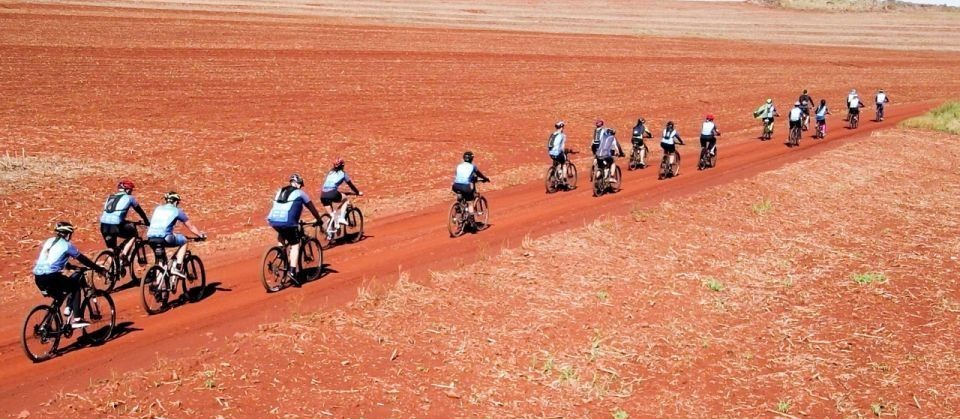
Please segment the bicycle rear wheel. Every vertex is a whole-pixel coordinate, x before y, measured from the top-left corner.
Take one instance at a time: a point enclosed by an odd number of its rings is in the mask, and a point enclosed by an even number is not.
[[[320,242],[316,238],[311,238],[304,242],[300,250],[300,258],[299,262],[301,279],[305,281],[311,281],[316,279],[321,275],[323,267],[323,252],[320,246]]]
[[[680,167],[680,155],[678,151],[675,155],[674,161],[670,168],[671,172],[671,177],[675,177],[679,175]]]
[[[451,237],[457,237],[463,234],[466,214],[464,207],[461,203],[455,202],[451,207],[448,217],[448,230]]]
[[[557,167],[553,166],[548,169],[546,173],[545,184],[545,189],[548,194],[557,192],[557,184],[555,174]]]
[[[261,280],[264,287],[268,293],[277,291],[281,289],[284,283],[286,275],[288,271],[288,266],[283,247],[275,246],[268,249],[264,255],[263,264],[261,272]]]
[[[120,268],[119,264],[112,250],[108,249],[99,253],[94,260],[96,264],[104,267],[107,272],[103,275],[93,275],[89,276],[90,286],[99,291],[109,292],[113,290],[119,278]]]
[[[355,243],[363,238],[364,230],[364,220],[362,212],[359,208],[351,206],[350,210],[347,213],[346,217],[348,224],[346,227],[346,236],[349,236],[350,241]]]
[[[205,269],[201,259],[196,255],[190,254],[184,262],[184,273],[186,277],[184,280],[185,293],[188,299],[192,302],[196,302],[203,298],[206,292],[206,282]]]
[[[708,167],[708,154],[709,154],[706,148],[705,147],[701,149],[700,157],[698,163],[698,170],[703,170]]]
[[[475,211],[474,218],[474,222],[478,231],[486,228],[488,224],[489,216],[489,209],[487,201],[485,197],[481,196],[477,198],[474,207]]]
[[[134,247],[129,266],[131,280],[135,283],[139,283],[143,278],[149,268],[156,264],[156,258],[152,248],[145,242],[140,241]]]
[[[166,275],[160,266],[153,266],[145,274],[140,286],[141,294],[141,301],[147,314],[152,315],[159,313],[166,307],[167,301],[170,293],[165,284],[167,280]]]
[[[87,338],[92,345],[98,345],[103,343],[109,339],[116,324],[115,311],[115,305],[109,294],[101,291],[95,291],[82,302],[81,311],[83,317],[90,325],[82,329],[83,336]]]
[[[59,344],[62,321],[54,306],[41,305],[35,307],[29,312],[24,321],[21,338],[22,347],[26,356],[33,362],[40,362],[51,358],[55,353]]]

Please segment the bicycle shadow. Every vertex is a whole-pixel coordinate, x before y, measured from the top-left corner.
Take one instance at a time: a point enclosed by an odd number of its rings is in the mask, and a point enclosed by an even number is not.
[[[134,332],[142,331],[144,329],[133,327],[131,326],[135,323],[129,321],[125,321],[116,324],[109,338],[104,342],[99,344],[95,344],[86,337],[81,334],[75,341],[66,346],[59,348],[55,354],[54,358],[63,356],[70,353],[89,347],[101,346]]]
[[[364,234],[358,238],[355,238],[355,235],[349,235],[336,239],[322,249],[326,250],[335,247],[346,245],[354,244],[362,242],[370,238],[375,236]]]

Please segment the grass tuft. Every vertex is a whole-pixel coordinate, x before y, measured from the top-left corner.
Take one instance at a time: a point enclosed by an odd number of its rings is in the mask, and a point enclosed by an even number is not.
[[[704,281],[704,285],[709,289],[716,292],[719,292],[723,290],[723,284],[718,280],[714,278],[710,277]]]
[[[791,403],[789,401],[781,400],[782,401],[778,401],[776,408],[777,412],[786,414],[787,413],[788,413],[791,407]]]
[[[884,283],[887,281],[887,277],[882,273],[875,273],[870,272],[857,274],[852,275],[852,279],[858,284],[862,285],[874,283]]]
[[[629,418],[629,414],[625,411],[620,408],[616,408],[612,413],[612,418],[615,419],[627,419]]]
[[[954,134],[960,134],[960,101],[949,101],[924,115],[908,119],[900,123],[902,127],[923,129],[939,131]]]
[[[764,197],[762,200],[752,205],[751,209],[755,214],[759,215],[763,215],[771,210],[772,206],[772,202],[768,198]]]

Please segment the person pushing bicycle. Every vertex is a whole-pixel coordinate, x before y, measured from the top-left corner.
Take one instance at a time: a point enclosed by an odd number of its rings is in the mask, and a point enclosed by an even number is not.
[[[82,273],[78,271],[69,276],[64,275],[62,271],[71,257],[100,274],[106,274],[106,269],[96,264],[77,249],[71,241],[75,226],[66,221],[59,221],[54,228],[55,236],[45,241],[33,268],[35,283],[40,290],[59,300],[69,296],[70,300],[64,310],[64,314],[68,316],[73,312],[72,329],[82,328],[90,325],[82,317],[79,306],[81,301],[80,291],[83,286]]]
[[[548,154],[551,159],[555,168],[559,167],[558,173],[563,174],[557,177],[564,183],[566,182],[566,168],[567,158],[565,150],[566,136],[564,132],[565,122],[561,120],[555,123],[555,131],[548,137],[547,148]]]
[[[279,189],[274,198],[271,209],[267,217],[268,224],[278,232],[278,241],[281,246],[288,246],[288,259],[290,266],[288,274],[298,285],[296,273],[298,269],[301,232],[299,223],[304,205],[309,210],[316,220],[320,219],[320,214],[308,195],[302,189],[304,185],[304,179],[299,174],[295,173],[289,177],[289,184]]]

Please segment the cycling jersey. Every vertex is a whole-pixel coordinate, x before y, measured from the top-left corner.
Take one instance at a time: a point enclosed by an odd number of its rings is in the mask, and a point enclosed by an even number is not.
[[[60,272],[65,266],[70,257],[77,258],[80,254],[79,250],[71,242],[59,237],[55,237],[47,240],[43,245],[33,271],[34,275],[45,275]]]
[[[612,157],[614,150],[619,148],[615,136],[607,134],[600,142],[595,153],[595,156],[600,159]]]
[[[705,121],[702,126],[701,132],[701,136],[715,136],[714,131],[716,127],[715,123],[711,121]]]
[[[771,103],[772,104],[767,104],[765,110],[760,115],[764,118],[774,118],[777,112],[776,107]]]
[[[457,165],[456,170],[454,181],[455,184],[468,185],[472,184],[474,181],[474,173],[476,170],[475,166],[471,163],[467,162],[462,162]]]
[[[876,104],[883,104],[887,102],[887,98],[885,93],[878,93],[876,96]]]
[[[548,147],[550,147],[548,153],[551,156],[555,157],[563,153],[565,147],[566,135],[561,131],[557,129],[550,137],[548,141]]]
[[[858,96],[854,95],[849,95],[847,101],[849,109],[850,108],[858,108],[860,103],[860,99]]]
[[[326,192],[338,190],[339,186],[345,182],[351,182],[350,177],[342,170],[334,170],[329,172],[324,182],[322,187],[322,191]]]
[[[644,135],[648,132],[643,124],[637,124],[633,129],[632,136],[631,138],[632,142],[637,144],[642,143]]]
[[[671,130],[664,129],[661,142],[662,144],[673,145],[675,144],[676,139],[678,136],[676,129]]]
[[[826,105],[822,105],[824,106],[819,106],[816,111],[816,119],[819,120],[825,120],[825,116],[828,111],[828,109]]]
[[[591,146],[591,150],[595,153],[601,141],[606,135],[607,129],[603,127],[599,127],[595,129],[593,140]]]
[[[182,209],[173,204],[168,203],[156,207],[150,219],[150,226],[147,232],[147,238],[163,238],[171,234],[177,221],[185,222],[189,220],[187,216]]]
[[[813,102],[813,100],[809,95],[805,94],[803,95],[799,96],[798,101],[802,110],[806,110]]]
[[[116,225],[123,223],[130,208],[139,205],[134,196],[130,195],[125,192],[119,192],[108,197],[104,204],[103,211],[99,221],[103,224]]]
[[[801,111],[803,110],[798,107],[792,108],[789,114],[789,120],[793,122],[795,122],[800,121],[803,112]]]
[[[272,206],[267,218],[269,225],[276,227],[292,227],[297,226],[301,216],[303,205],[312,201],[308,195],[300,189],[290,186],[279,189],[273,201]],[[287,188],[293,188],[289,191]]]

